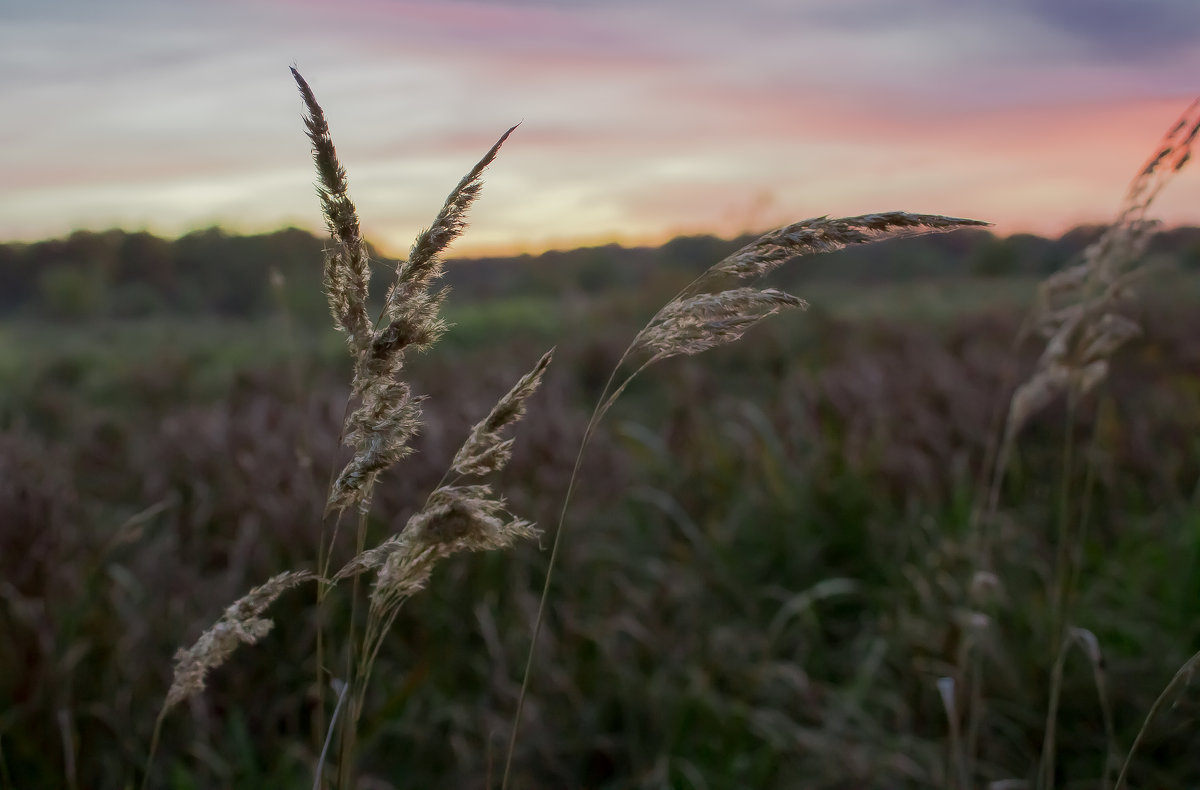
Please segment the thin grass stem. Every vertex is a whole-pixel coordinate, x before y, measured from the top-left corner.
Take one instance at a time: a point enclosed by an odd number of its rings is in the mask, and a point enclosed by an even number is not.
[[[1134,755],[1144,739],[1150,724],[1162,709],[1173,690],[1180,685],[1186,685],[1190,680],[1193,674],[1200,666],[1200,651],[1191,656],[1176,673],[1168,684],[1156,699],[1138,732],[1113,786],[1113,790],[1121,790],[1125,783]]]
[[[323,784],[324,768],[339,716],[346,701],[349,684],[334,680],[335,691],[340,686],[338,701],[332,714],[330,724],[315,770],[313,790],[320,790]]]
[[[1055,783],[1057,719],[1061,695],[1066,653],[1066,609],[1069,595],[1068,586],[1071,576],[1070,567],[1072,554],[1070,545],[1071,501],[1071,481],[1074,469],[1074,425],[1078,396],[1073,387],[1068,396],[1066,414],[1062,473],[1059,490],[1054,602],[1052,611],[1051,632],[1053,651],[1051,678],[1040,765],[1038,787],[1042,790],[1051,790]]]

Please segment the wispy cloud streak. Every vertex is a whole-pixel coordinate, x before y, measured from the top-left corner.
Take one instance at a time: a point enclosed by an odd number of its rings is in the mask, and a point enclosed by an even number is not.
[[[819,212],[860,213],[887,203],[989,218],[1001,230],[1057,231],[1074,222],[1103,219],[1139,151],[1198,89],[1200,42],[1185,33],[1200,24],[1200,5],[1184,0],[1139,4],[1114,0],[992,3],[981,0],[845,0],[805,3],[752,0],[734,6],[714,0],[421,2],[274,0],[160,3],[119,0],[103,4],[71,2],[0,8],[0,104],[8,116],[0,135],[0,239],[34,239],[82,227],[133,226],[170,234],[217,222],[245,232],[291,223],[317,228],[307,185],[307,151],[286,67],[295,62],[311,77],[339,131],[339,149],[352,171],[368,237],[399,253],[476,152],[512,123],[523,122],[477,211],[470,243],[455,252],[542,247],[608,239],[649,242],[679,231],[730,234]],[[1200,188],[1185,178],[1164,195],[1158,208],[1168,221],[1195,221]]]

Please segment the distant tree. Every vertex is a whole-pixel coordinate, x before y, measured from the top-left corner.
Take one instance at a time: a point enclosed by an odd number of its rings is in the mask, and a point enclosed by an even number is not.
[[[108,290],[107,311],[113,318],[142,318],[169,312],[168,302],[162,293],[148,282],[134,282],[121,285],[111,286]]]
[[[268,262],[254,256],[244,238],[230,237],[217,227],[182,236],[177,242],[181,300],[188,309],[200,312],[212,312],[227,316],[247,317],[265,312],[269,306],[268,279]]]
[[[31,274],[26,260],[25,245],[0,245],[0,312],[7,314],[15,311],[32,300],[37,290],[37,285]]]
[[[67,321],[77,321],[98,317],[106,310],[107,284],[102,271],[97,267],[82,266],[70,262],[47,267],[42,273],[39,282],[40,301],[49,317]]]
[[[176,288],[175,245],[171,242],[143,232],[124,235],[119,247],[119,263],[114,274],[114,282],[121,285],[137,283],[156,292],[162,301],[174,298]]]
[[[1182,268],[1193,271],[1200,271],[1200,243],[1196,243],[1182,250],[1180,254],[1180,264]]]
[[[685,270],[691,273],[698,274],[707,268],[712,261],[719,260],[738,248],[735,243],[710,235],[677,236],[659,247],[657,257],[661,265]]]
[[[254,236],[231,236],[216,227],[168,240],[144,233],[78,231],[65,238],[29,244],[0,245],[0,315],[46,315],[70,320],[96,316],[139,317],[164,311],[246,317],[267,315],[279,309],[279,297],[297,322],[325,322],[327,310],[321,291],[322,241],[306,231],[293,228]],[[529,255],[449,261],[446,283],[453,287],[455,301],[546,296],[614,290],[675,289],[706,265],[729,254],[750,240],[697,235],[676,238],[659,247],[626,247],[614,244]],[[1103,230],[1100,226],[1078,226],[1054,240],[1026,233],[999,238],[985,230],[901,240],[887,246],[860,246],[808,259],[803,267],[783,267],[774,284],[787,289],[818,281],[869,283],[962,276],[966,272],[988,277],[1027,274],[1043,276],[1068,264]],[[1187,269],[1200,269],[1200,228],[1172,228],[1154,237],[1150,252],[1177,260]],[[373,252],[373,293],[386,291],[395,262]],[[281,288],[272,287],[272,271],[282,275]]]
[[[1021,262],[1017,246],[1011,239],[991,237],[980,242],[971,253],[969,267],[972,274],[983,277],[995,277],[1010,276],[1020,272]]]

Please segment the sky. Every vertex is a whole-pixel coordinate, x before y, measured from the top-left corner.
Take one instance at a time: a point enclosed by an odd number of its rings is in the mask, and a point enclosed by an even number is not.
[[[429,224],[454,184],[510,125],[521,123],[490,169],[457,255],[526,252],[604,243],[658,243],[684,232],[733,236],[815,216],[902,210],[989,219],[998,233],[1060,233],[1073,225],[1111,219],[1130,179],[1200,89],[1200,2],[1189,0],[430,0],[0,0],[0,241],[26,241],[118,226],[172,236],[216,224],[242,234],[292,226],[321,230],[301,102],[287,68],[298,67],[324,107],[367,237],[392,256],[403,256],[416,233]],[[1200,172],[1185,170],[1161,195],[1152,214],[1171,224],[1200,224]]]

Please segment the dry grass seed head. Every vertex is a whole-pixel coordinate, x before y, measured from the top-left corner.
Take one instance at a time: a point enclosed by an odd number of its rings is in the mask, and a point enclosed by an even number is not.
[[[335,583],[370,570],[376,569],[384,564],[390,555],[398,551],[402,551],[404,547],[405,535],[401,534],[392,536],[378,545],[359,554],[346,563],[331,579]]]
[[[648,326],[639,333],[632,345],[633,352],[648,351],[655,361],[682,354],[692,355],[722,345],[737,341],[752,326],[768,316],[785,309],[808,307],[803,300],[776,289],[747,288],[732,289],[714,294],[702,294],[680,298],[666,305]]]
[[[429,294],[430,285],[444,274],[439,255],[465,230],[467,212],[482,190],[482,175],[487,166],[493,162],[501,147],[514,130],[515,126],[507,130],[451,192],[431,226],[418,235],[407,259],[397,264],[395,280],[389,288],[385,299],[384,316],[386,324],[372,335],[370,356],[373,360],[386,362],[397,357],[408,344],[423,348],[436,341],[446,327],[437,317],[446,291]]]
[[[406,562],[397,561],[393,574],[410,575],[423,564],[420,557],[427,554],[412,549],[416,543],[423,543],[427,549],[434,542],[446,544],[448,537],[465,538],[475,535],[475,549],[492,548],[488,540],[479,540],[482,534],[504,535],[501,545],[507,545],[518,536],[534,534],[529,523],[518,521],[510,522],[508,528],[497,530],[497,522],[484,520],[483,525],[493,527],[490,531],[470,528],[479,525],[466,516],[487,508],[467,508],[464,503],[491,501],[493,511],[503,507],[503,502],[487,499],[490,489],[484,487],[442,487],[432,494],[424,509],[410,520],[403,532],[356,556],[333,577],[336,581],[383,566],[392,556],[407,553],[411,558]],[[524,415],[526,402],[538,388],[553,356],[553,348],[501,398],[486,417],[476,424],[451,464],[452,470],[465,475],[481,475],[503,468],[510,456],[513,440],[501,440],[500,432],[520,419]],[[438,541],[430,541],[427,533],[431,524],[437,526]]]
[[[513,126],[508,129],[451,192],[430,228],[420,233],[412,246],[408,259],[398,265],[395,291],[401,295],[404,289],[412,283],[422,287],[441,275],[441,265],[438,257],[454,239],[461,235],[466,226],[466,213],[482,190],[482,173],[494,160],[503,144],[517,127]],[[394,299],[390,290],[387,302],[389,311],[402,303],[400,299]]]
[[[520,420],[524,414],[527,400],[536,392],[552,359],[555,350],[551,349],[543,355],[533,369],[520,378],[513,388],[500,399],[487,416],[473,427],[470,434],[453,459],[451,468],[459,474],[479,476],[503,469],[511,456],[512,440],[503,440],[500,434],[504,429]]]
[[[482,190],[481,176],[515,127],[509,129],[451,192],[431,227],[418,235],[408,259],[397,265],[396,278],[386,296],[383,327],[368,331],[360,343],[355,333],[356,361],[352,392],[361,403],[347,418],[344,428],[345,443],[356,451],[330,488],[325,514],[357,505],[361,509],[367,505],[371,482],[380,473],[410,453],[409,442],[420,426],[420,401],[399,378],[407,349],[423,350],[435,342],[447,328],[439,314],[448,289],[430,292],[430,284],[443,274],[439,255],[466,227],[466,212]],[[344,172],[334,158],[324,118],[299,74],[295,75],[310,109],[309,128],[318,152],[318,166],[325,192],[345,195]],[[353,266],[334,265],[330,298],[337,318],[348,304],[356,307],[357,289],[340,288],[339,284],[358,276]],[[334,201],[328,205],[354,211],[347,197],[344,203]],[[332,256],[335,265],[346,262],[346,254]],[[366,278],[363,274],[362,304],[365,312]],[[352,226],[357,239],[357,217]],[[327,177],[334,179],[331,185],[325,183]],[[323,202],[331,218],[332,210]]]
[[[173,681],[166,698],[164,709],[168,710],[185,699],[203,690],[207,673],[223,664],[240,643],[252,644],[267,634],[273,626],[272,621],[260,616],[283,591],[302,583],[318,578],[312,573],[303,571],[278,574],[228,607],[220,619],[209,629],[202,634],[193,646],[177,651]]]
[[[966,227],[981,227],[990,224],[984,221],[902,212],[882,213],[832,219],[825,217],[810,219],[782,227],[768,233],[711,267],[705,276],[729,275],[742,279],[763,277],[791,258],[803,255],[836,251],[851,245],[959,229]]]
[[[365,489],[374,477],[411,453],[412,449],[409,443],[420,427],[421,407],[422,398],[413,396],[407,383],[392,379],[383,379],[374,381],[374,386],[364,395],[362,404],[346,419],[346,443],[355,448],[355,454],[342,470],[331,487],[326,506],[326,514],[365,502]]]
[[[347,341],[355,358],[363,353],[369,338],[370,324],[366,306],[369,280],[369,263],[355,206],[349,196],[346,172],[337,157],[326,118],[310,87],[296,69],[291,70],[309,114],[303,120],[313,148],[313,157],[318,173],[317,191],[333,246],[327,249],[324,268],[324,284],[335,325],[347,334]]]
[[[1105,313],[1097,319],[1092,319],[1088,304],[1079,306],[1049,340],[1033,375],[1015,391],[1010,404],[1007,432],[1010,440],[1023,428],[1030,418],[1060,395],[1069,392],[1078,397],[1088,394],[1106,377],[1109,369],[1109,358],[1126,342],[1141,333],[1141,329],[1134,321],[1115,313]]]
[[[519,539],[537,536],[537,531],[531,522],[509,517],[503,499],[494,497],[488,485],[445,486],[433,491],[422,510],[410,518],[404,530],[388,551],[372,560],[382,559],[372,594],[372,607],[387,610],[423,587],[437,562],[453,554],[466,551],[483,551],[507,548]]]
[[[1142,330],[1137,324],[1113,311],[1130,292],[1129,285],[1141,272],[1137,268],[1159,223],[1145,218],[1145,213],[1160,190],[1190,160],[1191,146],[1200,130],[1200,99],[1186,109],[1129,185],[1115,221],[1084,251],[1081,262],[1048,277],[1040,286],[1031,326],[1047,339],[1047,345],[1031,377],[1013,392],[1005,433],[1010,443],[1031,417],[1066,391],[1077,397],[1087,394],[1107,376],[1111,355]]]

